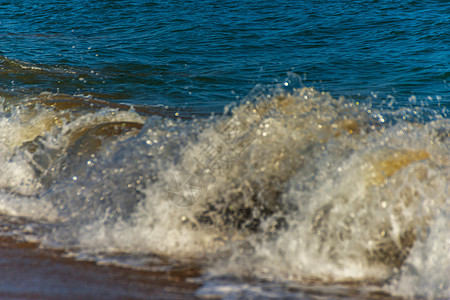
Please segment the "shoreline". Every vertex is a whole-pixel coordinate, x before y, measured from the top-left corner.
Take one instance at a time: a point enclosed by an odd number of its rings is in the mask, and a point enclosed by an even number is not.
[[[5,299],[129,299],[196,299],[195,293],[200,284],[185,281],[187,278],[199,276],[199,270],[191,269],[162,272],[146,271],[107,265],[99,265],[93,262],[81,261],[64,257],[57,251],[39,248],[37,244],[16,241],[10,238],[0,237],[0,298]]]

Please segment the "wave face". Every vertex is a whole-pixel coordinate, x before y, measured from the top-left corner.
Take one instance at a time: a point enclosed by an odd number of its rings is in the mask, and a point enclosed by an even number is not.
[[[354,283],[370,283],[391,294],[405,296],[448,297],[450,288],[446,276],[450,270],[449,241],[450,123],[444,108],[438,111],[423,107],[378,109],[351,99],[337,98],[311,88],[297,88],[293,77],[284,84],[270,88],[257,87],[241,104],[228,108],[223,115],[199,119],[183,117],[183,112],[114,104],[88,97],[46,93],[3,101],[0,119],[0,211],[10,230],[3,232],[19,239],[38,242],[47,247],[64,249],[79,257],[145,268],[154,255],[197,262],[208,273],[206,283],[219,278],[250,278],[277,282]],[[198,294],[207,293],[207,286]]]

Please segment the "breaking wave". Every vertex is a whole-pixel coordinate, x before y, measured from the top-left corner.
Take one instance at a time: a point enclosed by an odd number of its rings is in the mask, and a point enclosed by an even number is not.
[[[449,148],[450,123],[444,107],[437,110],[419,106],[378,108],[351,99],[337,98],[313,88],[290,87],[295,78],[282,85],[269,88],[257,87],[241,104],[228,108],[222,116],[196,118],[175,109],[142,107],[111,103],[90,97],[48,93],[3,101],[0,116],[0,209],[4,218],[26,218],[27,222],[9,221],[15,229],[3,233],[38,242],[47,247],[57,247],[101,261],[106,255],[112,262],[144,267],[149,254],[196,261],[213,278],[248,278],[289,282],[370,282],[390,293],[402,296],[448,297],[450,287],[445,275],[449,273],[449,189],[450,175]],[[116,259],[117,253],[126,253]]]

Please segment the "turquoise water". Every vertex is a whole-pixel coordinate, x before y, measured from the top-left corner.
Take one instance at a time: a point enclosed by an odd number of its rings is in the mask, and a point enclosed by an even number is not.
[[[447,1],[144,1],[0,1],[0,233],[22,241],[37,242],[44,248],[57,248],[78,259],[151,270],[194,265],[200,273],[198,297],[303,299],[317,296],[357,298],[398,296],[403,297],[448,298],[450,293],[448,278],[450,267],[449,246],[450,122],[448,112],[450,101],[450,7]]]

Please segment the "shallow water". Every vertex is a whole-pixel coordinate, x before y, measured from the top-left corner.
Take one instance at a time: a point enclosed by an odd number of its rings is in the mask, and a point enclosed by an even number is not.
[[[72,258],[147,270],[174,267],[194,264],[202,275],[194,280],[202,286],[195,292],[198,297],[248,298],[371,297],[449,297],[450,289],[447,275],[450,270],[449,215],[450,147],[448,31],[449,9],[444,1],[361,2],[269,2],[227,1],[218,3],[129,1],[118,4],[109,1],[35,4],[27,1],[18,4],[0,1],[0,94],[2,101],[0,116],[0,209],[3,235],[21,241],[37,243],[44,249],[60,249]]]

